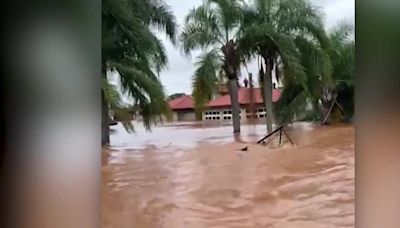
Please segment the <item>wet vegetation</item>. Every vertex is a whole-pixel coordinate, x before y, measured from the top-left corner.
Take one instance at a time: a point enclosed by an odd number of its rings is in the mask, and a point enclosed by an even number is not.
[[[239,71],[251,61],[258,61],[259,69],[258,75],[263,89],[263,96],[267,112],[267,128],[270,132],[274,123],[284,124],[299,120],[322,121],[335,98],[344,111],[344,119],[336,109],[332,110],[333,118],[352,120],[354,113],[354,27],[349,23],[341,22],[334,28],[328,31],[324,26],[322,12],[306,0],[253,0],[249,1],[229,0],[207,0],[200,6],[189,11],[181,32],[178,32],[176,20],[168,5],[162,0],[103,0],[103,21],[102,66],[103,136],[103,145],[109,141],[108,124],[108,113],[110,108],[120,116],[124,116],[127,105],[134,107],[147,129],[151,128],[151,123],[157,120],[159,116],[168,113],[167,97],[157,74],[167,66],[167,55],[162,42],[154,34],[154,28],[164,32],[172,43],[189,55],[193,51],[201,49],[202,53],[198,58],[193,76],[193,96],[198,113],[218,90],[219,82],[224,81],[228,85],[232,103],[233,127],[235,132],[240,132],[239,110],[237,94],[237,82]],[[107,72],[119,72],[123,92],[131,98],[132,104],[123,104],[114,87],[110,85],[106,79]],[[282,96],[278,103],[272,104],[272,95],[273,73],[276,80],[282,87]],[[125,128],[134,129],[129,121],[124,121]]]

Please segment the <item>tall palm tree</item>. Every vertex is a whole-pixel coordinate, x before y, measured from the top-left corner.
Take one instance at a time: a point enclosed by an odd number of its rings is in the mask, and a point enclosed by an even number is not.
[[[305,90],[307,90],[314,107],[310,117],[314,120],[321,120],[326,111],[330,106],[334,97],[337,96],[337,100],[343,108],[346,119],[351,119],[354,114],[354,77],[355,73],[354,68],[354,56],[355,44],[352,38],[354,27],[346,22],[340,22],[329,34],[330,45],[328,49],[322,50],[299,45],[302,55],[302,63],[306,70],[307,74],[307,79],[306,88],[302,88],[300,84],[293,83],[285,89],[285,95],[282,100],[278,103],[279,113],[286,121],[292,120],[294,114],[304,113],[304,105],[306,102]],[[329,66],[330,73],[323,73],[323,63]],[[332,75],[329,77],[319,77],[325,75]]]
[[[354,41],[352,37],[354,30],[353,26],[345,22],[340,22],[329,34],[329,39],[330,45],[325,49],[306,43],[297,41],[296,44],[301,53],[301,62],[304,67],[307,77],[306,82],[304,86],[297,82],[290,82],[285,85],[284,95],[278,103],[278,112],[283,122],[288,122],[294,119],[294,115],[301,114],[305,117],[309,120],[321,120],[326,110],[330,107],[333,98],[337,95],[337,100],[344,110],[345,117],[349,119],[353,116],[354,112]],[[311,101],[313,105],[313,109],[311,113],[305,110],[306,101]],[[308,116],[304,116],[305,112]]]
[[[201,109],[204,105],[211,97],[216,88],[216,82],[221,68],[223,71],[223,75],[228,78],[229,90],[231,100],[234,132],[240,132],[240,121],[238,97],[238,86],[237,82],[240,65],[240,55],[238,52],[238,31],[241,14],[240,0],[206,0],[204,4],[196,8],[192,9],[186,17],[185,24],[181,37],[184,52],[188,54],[192,51],[200,48],[204,51],[197,63],[197,69],[194,74],[193,79],[193,94],[197,109]]]
[[[246,56],[250,57],[255,56],[261,56],[264,62],[261,66],[260,73],[264,94],[264,98],[267,114],[267,131],[271,133],[272,127],[275,122],[272,99],[272,71],[276,70],[277,80],[282,80],[286,88],[298,83],[304,88],[307,88],[307,74],[302,63],[302,53],[298,46],[301,44],[310,47],[326,48],[329,44],[327,36],[324,29],[319,10],[315,8],[306,0],[252,0],[243,10],[242,35],[240,45],[240,50],[247,50]],[[305,89],[305,93],[310,92]]]
[[[168,110],[165,93],[157,73],[165,67],[167,63],[167,59],[165,50],[161,40],[157,38],[151,29],[156,28],[164,32],[171,41],[175,44],[176,29],[177,27],[175,18],[167,5],[161,0],[103,0],[102,5],[102,78],[106,79],[107,70],[117,71],[120,76],[123,92],[128,94],[133,100],[133,106],[139,107],[146,128],[150,130],[150,125],[155,116],[162,114]],[[103,116],[102,121],[102,144],[109,143],[109,138],[108,109],[110,104],[103,87],[102,92],[102,112]]]
[[[301,38],[296,38],[295,43],[300,53],[300,62],[304,70],[306,76],[304,81],[300,81],[286,80],[281,100],[277,104],[276,109],[280,122],[285,123],[290,122],[297,117],[307,118],[309,120],[320,120],[323,114],[320,103],[322,95],[325,89],[333,87],[332,74],[333,71],[332,66],[331,59],[328,53],[332,46],[327,44],[326,49],[305,40]],[[311,104],[312,109],[310,111],[308,106]]]
[[[341,21],[336,25],[330,33],[329,36],[332,46],[328,53],[330,57],[332,65],[333,72],[332,77],[334,90],[330,90],[339,97],[337,97],[339,103],[343,106],[346,118],[351,118],[354,113],[354,100],[355,64],[355,44],[353,34],[354,36],[354,26],[345,21]]]

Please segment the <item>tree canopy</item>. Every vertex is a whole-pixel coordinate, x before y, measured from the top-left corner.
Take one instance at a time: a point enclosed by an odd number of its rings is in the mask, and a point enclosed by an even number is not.
[[[163,43],[154,33],[154,29],[164,32],[171,42],[175,45],[176,41],[177,26],[175,17],[168,6],[162,0],[104,0],[102,11],[102,68],[103,78],[106,78],[106,74],[107,70],[116,71],[119,73],[123,92],[131,97],[133,101],[133,106],[138,107],[143,118],[143,122],[147,129],[150,129],[150,125],[152,121],[156,116],[168,112],[168,107],[166,101],[166,94],[158,76],[158,73],[165,68],[168,62],[166,52]]]
[[[314,119],[319,119],[322,111],[321,103],[326,90],[333,90],[340,94],[349,93],[354,90],[353,86],[354,66],[354,43],[349,40],[351,26],[341,23],[333,32],[327,32],[323,22],[323,12],[306,0],[266,0],[232,1],[207,1],[201,6],[190,11],[186,18],[186,23],[181,36],[182,46],[185,53],[201,48],[203,52],[198,58],[193,78],[193,94],[196,105],[200,108],[211,98],[216,89],[221,76],[229,79],[229,66],[237,71],[242,65],[260,58],[264,61],[259,62],[259,78],[262,83],[265,77],[272,81],[271,75],[273,70],[277,81],[283,84],[282,98],[273,108],[267,106],[267,110],[275,110],[279,123],[287,123],[306,113],[311,104],[311,112]],[[272,97],[263,96],[266,102],[272,103]],[[344,103],[346,98],[339,96]]]
[[[218,78],[224,77],[233,81],[237,80],[238,72],[240,68],[240,54],[238,50],[239,28],[241,20],[241,1],[237,0],[207,0],[200,6],[191,10],[186,17],[184,27],[180,37],[183,51],[187,54],[196,49],[202,49],[203,52],[196,63],[196,69],[192,78],[193,84],[193,94],[195,105],[197,112],[201,111],[206,103],[217,90],[217,86]],[[240,126],[239,107],[237,95],[237,83],[229,83],[230,87],[230,97],[231,97],[234,132],[240,132]]]

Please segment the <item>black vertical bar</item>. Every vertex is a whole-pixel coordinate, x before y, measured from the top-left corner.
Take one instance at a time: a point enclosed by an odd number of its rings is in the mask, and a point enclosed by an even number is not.
[[[279,141],[279,145],[281,145],[282,132],[282,128],[280,128]]]

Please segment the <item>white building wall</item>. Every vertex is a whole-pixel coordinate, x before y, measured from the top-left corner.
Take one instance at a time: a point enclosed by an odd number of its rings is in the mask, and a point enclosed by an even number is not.
[[[227,109],[211,109],[203,112],[202,119],[203,117],[203,121],[227,121],[232,119],[232,113],[231,109],[225,108]],[[241,118],[242,120],[242,113],[246,113],[245,112],[244,110],[240,110]]]
[[[213,109],[207,110],[202,113],[202,120],[206,122],[225,121],[231,121],[232,119],[232,113],[231,109],[227,108],[223,109]],[[255,111],[255,115],[256,119],[265,119],[266,117],[266,112],[264,107],[257,107]],[[251,113],[250,111],[243,108],[240,111],[240,116],[241,122],[245,122],[249,119],[251,118]]]

